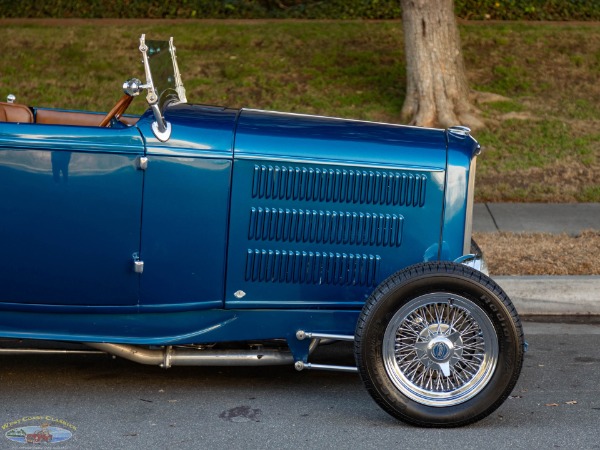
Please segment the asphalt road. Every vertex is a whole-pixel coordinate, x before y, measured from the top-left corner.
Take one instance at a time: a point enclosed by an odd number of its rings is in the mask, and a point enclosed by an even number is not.
[[[73,438],[62,443],[40,444],[34,448],[71,449],[144,449],[363,448],[460,448],[464,449],[523,448],[532,449],[565,448],[590,449],[600,447],[600,325],[525,323],[529,347],[521,378],[513,394],[500,409],[481,422],[464,428],[447,430],[414,428],[400,423],[378,408],[363,388],[358,375],[315,371],[298,373],[291,367],[259,368],[199,368],[177,367],[167,371],[98,355],[34,356],[0,356],[0,448],[31,448],[35,446],[10,441],[5,436],[6,431],[17,426],[37,425],[46,418],[63,421],[61,427],[72,430]],[[351,349],[346,343],[324,349],[339,363],[352,362]]]

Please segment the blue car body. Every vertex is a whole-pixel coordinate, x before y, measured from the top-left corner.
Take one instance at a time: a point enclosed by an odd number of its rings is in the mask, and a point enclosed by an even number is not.
[[[445,131],[313,116],[181,104],[167,108],[165,115],[174,132],[168,142],[160,142],[151,132],[152,113],[145,113],[134,126],[109,128],[0,122],[0,180],[2,228],[0,235],[0,336],[21,338],[155,344],[173,344],[288,337],[302,326],[321,332],[352,334],[364,301],[381,281],[400,269],[421,261],[457,259],[469,251],[469,172],[479,146],[471,137]],[[145,263],[143,274],[133,271],[133,254]],[[140,170],[137,160],[147,158],[147,170]]]

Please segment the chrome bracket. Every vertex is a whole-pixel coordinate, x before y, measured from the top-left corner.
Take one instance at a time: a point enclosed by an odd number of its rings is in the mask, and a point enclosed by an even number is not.
[[[306,332],[302,330],[296,331],[296,337],[298,340],[311,339],[324,339],[345,341],[354,342],[354,336],[350,335],[346,335],[330,334],[320,333]]]
[[[485,260],[484,260],[482,255],[474,254],[469,254],[459,257],[452,262],[465,265],[470,267],[484,274],[489,276],[489,271]]]
[[[147,100],[149,104],[157,103],[158,99],[155,89],[150,68],[147,52],[148,52],[148,48],[145,42],[145,34],[141,34],[140,43],[139,49],[142,54],[142,57],[145,71],[147,90]]]
[[[461,139],[463,139],[469,136],[470,136],[471,129],[465,126],[458,125],[456,126],[452,126],[448,128],[447,127],[448,134],[449,133]]]
[[[171,135],[171,124],[168,122],[163,120],[164,128],[165,129],[161,130],[161,125],[156,121],[152,122],[151,127],[153,132],[155,136],[159,141],[164,142],[168,141]]]
[[[172,346],[166,346],[165,348],[163,362],[160,366],[164,369],[169,369],[172,365],[172,355],[173,351]]]
[[[12,94],[9,94],[7,97],[7,103],[11,104],[15,102],[16,100],[16,96]]]
[[[136,158],[136,166],[138,170],[142,170],[144,171],[147,169],[148,165],[148,158],[144,156],[143,156]]]
[[[142,274],[144,270],[144,262],[140,259],[139,254],[136,252],[132,254],[133,260],[133,268],[135,273]]]
[[[297,371],[310,370],[324,370],[341,372],[354,373],[358,373],[358,368],[353,366],[343,366],[331,365],[319,364],[305,363],[302,361],[296,361],[294,366]]]
[[[317,346],[319,340],[332,340],[354,342],[354,336],[350,335],[345,335],[320,333],[307,332],[299,329],[296,333],[296,338],[301,341],[305,339],[313,339],[313,343]],[[351,366],[326,365],[324,364],[315,364],[299,360],[295,362],[294,366],[297,371],[308,370],[312,369],[315,370],[325,370],[342,372],[357,373],[358,371],[357,367]]]

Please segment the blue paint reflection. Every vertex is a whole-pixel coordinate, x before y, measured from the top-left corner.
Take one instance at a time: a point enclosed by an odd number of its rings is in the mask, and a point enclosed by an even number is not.
[[[68,184],[69,169],[69,165],[71,158],[71,152],[66,152],[56,151],[52,153],[51,158],[53,178],[56,184],[61,184],[61,173],[62,175],[62,180],[63,184]]]
[[[142,173],[135,168],[136,154],[121,154],[110,152],[74,152],[62,148],[49,150],[14,148],[0,151],[0,247],[1,251],[0,270],[1,302],[20,304],[79,305],[135,305],[138,300],[138,280],[131,270],[131,254],[139,249],[142,184]],[[95,289],[99,280],[103,280],[103,290]],[[139,146],[138,155],[143,153],[143,147]]]

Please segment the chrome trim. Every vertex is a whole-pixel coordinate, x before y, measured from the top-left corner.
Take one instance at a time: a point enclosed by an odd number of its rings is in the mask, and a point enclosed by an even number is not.
[[[123,83],[123,92],[128,95],[133,97],[134,96],[138,96],[143,88],[146,87],[140,80],[136,78],[131,78],[133,79],[128,80]]]
[[[462,264],[472,268],[489,276],[489,271],[486,263],[482,255],[468,254],[456,259],[454,262]]]
[[[329,116],[307,114],[301,113],[295,113],[285,112],[270,110],[264,110],[252,108],[242,108],[241,111],[258,112],[281,115],[284,115],[298,117],[316,118],[325,119],[330,119],[350,122],[374,124],[385,125],[401,128],[428,129],[433,130],[444,131],[444,129],[429,127],[423,127],[392,123],[371,121]]]
[[[463,139],[469,136],[470,136],[471,129],[465,126],[458,125],[456,126],[452,126],[447,128],[447,131],[451,134],[459,138]]]
[[[172,129],[171,130],[171,125],[169,122],[165,121],[161,118],[163,124],[165,128],[162,131],[160,128],[161,125],[156,121],[152,122],[151,127],[153,132],[155,136],[159,141],[164,142],[168,141],[170,137]],[[158,105],[152,105],[151,107],[153,111],[158,109]],[[160,116],[160,112],[156,113],[155,111],[155,117]]]
[[[16,100],[16,96],[12,94],[8,94],[7,97],[7,103],[11,104],[15,102]]]
[[[142,34],[140,38],[140,44],[139,49],[142,54],[143,61],[146,79],[146,84],[147,94],[146,98],[147,102],[151,105],[158,101],[158,97],[156,94],[155,87],[153,81],[148,58],[147,54],[148,48],[145,43],[145,34]]]
[[[146,170],[148,166],[148,157],[143,156],[141,157],[136,158],[136,166],[138,170]]]
[[[480,248],[475,241],[471,239],[471,243],[469,253],[462,256],[454,260],[455,263],[463,264],[481,272],[485,274],[485,275],[489,275],[489,271],[483,253]]]
[[[105,354],[105,352],[98,350],[80,350],[58,349],[41,349],[19,348],[0,348],[0,354],[5,355],[35,354],[59,355],[70,354],[86,355],[90,354],[95,355]]]
[[[475,183],[476,167],[476,156],[474,156],[471,161],[469,172],[469,178],[467,190],[467,200],[465,218],[465,226],[463,246],[463,254],[469,253],[472,239],[473,215]]]
[[[139,254],[136,252],[135,254],[134,252],[132,256],[133,260],[133,269],[135,273],[142,274],[144,270],[144,262],[140,260]]]
[[[166,369],[170,368],[172,365],[172,346],[165,346],[164,349],[163,358],[163,362],[161,366],[162,367]]]
[[[157,138],[163,142],[169,139],[171,131],[168,123],[166,123],[162,115],[158,106],[158,98],[153,81],[148,56],[147,54],[148,48],[145,42],[145,34],[142,34],[140,38],[140,44],[139,49],[142,55],[146,78],[146,85],[144,86],[147,90],[147,94],[146,99],[154,114],[155,120],[152,124],[152,130]]]
[[[417,166],[413,167],[395,165],[375,164],[367,162],[354,162],[342,160],[323,160],[311,158],[304,159],[297,157],[274,156],[269,154],[247,153],[236,153],[235,159],[244,160],[266,161],[273,162],[283,162],[288,163],[336,166],[364,168],[387,170],[416,171],[434,173],[443,173],[446,168],[438,167]]]

